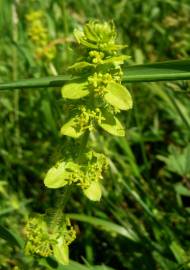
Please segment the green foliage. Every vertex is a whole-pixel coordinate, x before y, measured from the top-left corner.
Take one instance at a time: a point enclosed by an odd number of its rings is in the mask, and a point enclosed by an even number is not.
[[[68,247],[72,241],[76,238],[76,233],[70,223],[69,219],[62,217],[63,214],[58,210],[55,217],[54,215],[51,221],[47,220],[47,217],[40,215],[30,219],[29,220],[25,228],[25,233],[28,239],[26,244],[25,249],[26,254],[36,254],[41,256],[46,257],[53,255],[57,261],[63,264],[63,265],[68,264],[69,260],[69,251]],[[59,215],[59,218],[56,217]]]
[[[121,78],[122,74],[121,65],[128,58],[123,55],[120,56],[117,51],[125,46],[116,44],[116,32],[113,23],[103,23],[96,21],[91,21],[84,26],[83,32],[79,31],[75,31],[75,36],[78,42],[87,48],[81,62],[76,63],[69,68],[75,74],[79,77],[83,77],[83,81],[77,81],[66,84],[62,87],[61,93],[63,98],[69,101],[65,104],[69,110],[66,123],[61,128],[61,135],[65,135],[76,139],[80,137],[80,142],[76,152],[70,151],[47,172],[44,181],[46,187],[54,189],[72,185],[80,186],[85,196],[92,201],[100,201],[102,194],[102,190],[100,181],[103,177],[103,172],[108,168],[108,161],[105,155],[98,153],[87,148],[89,133],[95,131],[99,126],[110,134],[117,136],[125,136],[124,128],[119,119],[115,116],[122,110],[128,110],[132,108],[132,99],[130,93],[125,87],[121,85]],[[75,239],[75,232],[73,228],[67,229],[68,222],[65,220],[57,227],[47,226],[46,216],[39,216],[29,220],[25,232],[27,239],[25,250],[27,254],[37,254],[44,257],[54,256],[57,261],[63,264],[69,264],[69,252],[68,245]],[[40,46],[45,44],[47,37],[40,20],[43,15],[39,12],[35,12],[27,15],[27,19],[31,24],[29,31],[29,35],[35,44]],[[51,124],[55,131],[55,126],[52,121],[51,112],[48,108],[48,116],[51,120]],[[58,208],[58,214],[65,202],[65,200]],[[82,75],[84,69],[87,75],[85,79]],[[43,102],[43,109],[49,105]],[[69,99],[77,102],[72,104]],[[64,146],[69,148],[69,142]],[[56,218],[51,222],[55,223]],[[92,48],[97,50],[88,50]]]
[[[96,21],[91,21],[84,26],[83,31],[76,30],[74,33],[78,43],[88,48],[85,52],[84,56],[80,57],[82,61],[74,64],[69,69],[76,73],[78,77],[82,75],[82,70],[93,66],[92,70],[87,71],[87,75],[86,80],[66,84],[62,88],[62,97],[69,100],[79,99],[77,106],[77,110],[70,104],[71,112],[67,122],[61,127],[61,134],[75,138],[80,137],[89,131],[93,131],[99,126],[109,133],[116,136],[124,136],[125,134],[123,126],[115,115],[122,110],[127,110],[132,108],[132,99],[130,94],[126,88],[121,85],[121,78],[122,72],[120,66],[128,57],[118,55],[117,50],[123,46],[115,44],[116,32],[113,23],[103,23]],[[85,195],[90,199],[94,201],[100,200],[101,196],[101,190],[99,181],[102,177],[102,172],[106,167],[106,159],[104,155],[93,152],[85,153],[85,149],[86,141],[75,159],[71,156],[68,161],[61,161],[48,171],[44,181],[46,186],[50,188],[57,188],[74,183],[82,187]],[[97,50],[88,50],[92,48]]]
[[[169,153],[168,157],[159,156],[159,159],[165,162],[166,164],[167,169],[172,172],[176,173],[182,176],[189,178],[190,176],[190,145],[187,145],[184,149],[180,149],[176,147],[171,145],[169,151]]]
[[[0,266],[1,270],[89,269],[162,270],[189,269],[189,256],[190,252],[189,237],[189,196],[188,147],[190,139],[189,74],[189,33],[190,9],[189,0],[161,0],[101,1],[68,0],[6,1],[0,0],[0,83],[0,88],[15,91],[0,91],[0,219],[1,223],[0,238]],[[105,67],[111,65],[111,61],[119,65],[127,61],[122,67],[122,83],[132,94],[134,105],[133,111],[123,111],[115,116],[126,129],[126,136],[111,136],[99,126],[98,119],[102,116],[94,109],[91,117],[94,130],[90,132],[87,152],[105,153],[110,168],[100,181],[102,198],[101,203],[95,203],[84,196],[80,186],[70,185],[57,189],[48,189],[43,185],[44,173],[60,161],[69,162],[76,161],[78,152],[84,148],[86,131],[76,139],[66,136],[60,136],[60,127],[76,114],[86,117],[86,113],[78,107],[82,100],[89,99],[89,94],[79,99],[66,99],[61,97],[58,87],[71,83],[82,83],[94,72],[98,63]],[[34,212],[45,213],[44,220],[49,225],[48,216],[55,220],[55,208],[67,213],[77,234],[76,240],[69,246],[70,265],[62,265],[53,257],[32,256],[24,254],[23,247],[26,237],[23,229],[28,220],[28,216],[35,217]],[[96,50],[76,43],[73,37],[73,29],[77,29],[81,32],[82,27],[89,18],[107,22],[113,19],[118,33],[117,39],[120,44],[128,44],[122,55],[112,56],[105,61],[105,51],[98,55]],[[43,15],[41,22],[47,34],[47,40],[43,53],[49,48],[56,47],[56,53],[50,61],[45,55],[36,54],[37,47],[28,34],[29,26],[25,16],[34,11],[40,11]],[[61,248],[56,256],[64,256],[64,248]],[[79,59],[79,55],[84,55],[89,59]],[[92,51],[92,57],[87,56],[87,51]],[[47,212],[48,208],[53,208],[53,213]],[[88,43],[95,45],[89,38]],[[131,57],[124,56],[126,51]],[[108,126],[113,129],[113,124]]]
[[[94,152],[90,151],[90,152],[85,153],[79,157],[81,161],[60,161],[53,167],[48,171],[44,180],[45,185],[49,188],[59,188],[68,185],[75,184],[81,187],[85,195],[90,199],[94,201],[99,201],[101,197],[101,190],[99,182],[103,177],[102,175],[103,171],[107,168],[108,163],[104,155]]]
[[[82,82],[84,83],[70,83],[65,85],[62,90],[62,97],[64,98],[73,99],[77,99],[82,98],[88,95],[89,93],[88,86],[87,82]]]
[[[110,104],[116,108],[122,110],[127,110],[132,108],[132,99],[130,94],[126,88],[119,84],[114,82],[109,82],[106,88],[105,100]]]
[[[81,99],[77,105],[82,108],[72,117],[68,117],[70,118],[68,122],[64,124],[61,130],[61,134],[77,138],[81,136],[86,130],[93,130],[97,124],[105,130],[115,136],[124,136],[123,128],[116,116],[119,110],[127,110],[132,108],[132,99],[130,94],[126,88],[121,85],[121,79],[122,73],[120,65],[129,57],[122,55],[118,55],[117,49],[124,47],[116,44],[115,45],[116,33],[113,23],[101,23],[97,21],[91,21],[85,25],[83,31],[75,30],[75,36],[79,44],[81,43],[84,47],[87,47],[86,54],[81,58],[81,62],[76,63],[69,68],[71,70],[78,76],[82,75],[82,70],[86,69],[87,74],[86,81],[83,76],[83,82],[70,83],[63,86],[62,91],[62,97],[69,99]],[[97,50],[88,50],[92,48]]]

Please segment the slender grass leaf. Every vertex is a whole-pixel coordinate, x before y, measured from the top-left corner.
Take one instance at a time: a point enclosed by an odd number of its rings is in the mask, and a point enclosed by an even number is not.
[[[94,217],[81,214],[68,214],[68,217],[72,219],[88,223],[98,227],[106,231],[112,232],[125,237],[135,242],[138,242],[138,238],[135,232],[130,228],[127,229],[119,225],[109,221]]]
[[[1,238],[5,240],[11,244],[13,246],[17,246],[21,248],[24,246],[24,243],[22,239],[17,235],[13,232],[4,227],[5,226],[0,225],[0,238]]]
[[[143,65],[137,65],[127,66],[124,71],[123,81],[128,82],[142,82],[176,80],[190,80],[190,60],[188,59],[186,60],[176,60],[156,63]],[[59,76],[49,77],[37,79],[29,79],[6,83],[0,84],[0,90],[19,89],[28,88],[51,87],[56,87],[61,86],[65,83],[78,78],[79,77],[74,77],[70,75],[61,75]]]
[[[186,59],[188,60],[177,60],[162,62],[155,63],[151,64],[139,65],[130,66],[126,67],[125,71],[124,72],[123,81],[130,82],[140,82],[157,81],[178,80],[189,80],[190,78],[190,60]]]
[[[22,89],[29,88],[34,88],[55,87],[64,86],[62,85],[73,80],[77,79],[79,77],[74,77],[70,75],[62,75],[60,76],[54,76],[42,78],[29,79],[21,80],[13,82],[2,84],[0,84],[0,90]]]
[[[188,260],[188,256],[187,258],[185,251],[184,250],[176,241],[172,241],[171,246],[170,244],[170,248],[173,254],[178,262],[179,263],[183,263]]]

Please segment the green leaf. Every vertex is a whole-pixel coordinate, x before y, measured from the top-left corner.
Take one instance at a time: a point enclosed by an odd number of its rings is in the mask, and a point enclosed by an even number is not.
[[[189,80],[190,78],[190,59],[186,59],[188,60],[177,60],[162,62],[155,63],[142,65],[135,65],[126,67],[122,80],[128,82],[143,82],[158,81],[179,80]]]
[[[15,246],[19,246],[17,247],[23,248],[24,244],[24,240],[23,242],[22,238],[12,231],[8,230],[8,229],[1,225],[0,226],[0,238],[4,239],[5,240],[11,244],[9,245]]]
[[[63,98],[72,99],[79,99],[84,97],[88,95],[89,94],[89,90],[87,89],[88,83],[84,82],[83,83],[79,83],[75,82],[76,83],[69,83],[63,86],[61,92],[62,92],[62,96]]]
[[[180,182],[174,185],[174,186],[176,193],[180,194],[178,195],[186,196],[190,197],[190,190],[181,183]]]
[[[103,118],[105,119],[98,123],[100,127],[109,133],[115,136],[125,136],[125,132],[124,128],[118,118],[116,117],[112,114],[106,111],[102,112],[102,114]]]
[[[53,76],[42,78],[36,78],[21,80],[8,83],[0,84],[0,90],[22,89],[28,88],[55,87],[63,86],[64,83],[67,83],[75,80],[80,78],[75,76],[69,75],[61,75],[59,76]]]
[[[69,249],[68,245],[66,245],[64,240],[63,238],[59,238],[57,244],[53,246],[53,251],[55,259],[60,263],[64,265],[68,265],[69,263]]]
[[[68,270],[115,270],[115,269],[104,265],[98,266],[100,265],[92,265],[92,266],[88,264],[87,266],[83,264],[81,264],[75,261],[71,260],[69,260],[69,265],[66,265],[60,264],[56,267],[55,263],[56,263],[52,258],[49,257],[45,259],[47,260],[43,259],[45,258],[40,259],[39,263],[40,263],[41,266],[45,266],[47,269]],[[51,262],[50,260],[51,259]]]
[[[70,184],[70,180],[72,175],[73,170],[74,171],[78,173],[80,169],[80,166],[76,163],[70,161],[70,162],[59,161],[56,165],[51,168],[50,168],[45,177],[44,182],[45,186],[46,186],[49,188],[59,188],[64,186],[68,184]]]
[[[124,75],[121,81],[130,82],[165,81],[172,80],[190,80],[190,60],[188,59],[186,60],[176,60],[156,63],[143,65],[137,65],[127,66],[124,71]],[[74,77],[70,75],[59,75],[61,76],[48,77],[36,79],[30,79],[22,80],[0,84],[0,90],[17,89],[31,88],[48,87],[58,87],[73,80],[79,79],[79,77]]]
[[[64,135],[69,136],[75,138],[77,138],[81,136],[84,132],[85,131],[82,131],[78,128],[76,126],[76,118],[71,118],[67,123],[63,125],[60,132],[61,132],[61,135]]]
[[[64,186],[68,183],[66,182],[64,177],[66,172],[66,162],[58,162],[56,165],[51,168],[50,168],[45,177],[44,182],[45,186],[47,186],[49,188],[59,188]]]
[[[157,156],[159,160],[161,160],[166,163],[166,168],[170,171],[179,174],[179,175],[189,177],[190,175],[190,144],[189,144],[184,148],[180,149],[180,148],[173,145],[170,145],[169,151],[169,155],[167,156],[168,157],[159,155]]]
[[[106,50],[110,51],[108,50],[114,51],[121,50],[129,46],[125,45],[115,44],[109,44],[108,42],[107,46],[106,46],[103,48],[101,49],[106,51]]]
[[[87,39],[93,42],[97,43],[98,38],[99,38],[95,30],[94,32],[93,29],[91,27],[90,22],[89,24],[87,23],[84,27],[84,33]]]
[[[83,39],[82,40],[81,38],[80,43],[89,48],[96,49],[98,49],[98,45],[94,44]]]
[[[109,58],[105,60],[102,60],[102,64],[110,64],[112,63],[117,65],[119,64],[123,64],[124,62],[125,61],[131,58],[130,56],[124,55],[120,55],[118,56],[114,56]]]
[[[175,257],[179,264],[180,263],[184,263],[189,260],[188,259],[188,258],[185,251],[176,241],[172,241],[171,245],[170,243],[170,248]]]
[[[95,67],[95,65],[87,62],[85,61],[80,61],[82,62],[78,62],[70,66],[69,66],[68,70],[73,69],[82,69],[88,67]]]
[[[83,190],[84,193],[88,198],[89,199],[93,201],[100,201],[102,193],[101,188],[101,186],[99,182],[95,181],[93,181],[90,186],[86,189]]]
[[[67,216],[71,219],[78,220],[76,221],[86,222],[90,224],[106,231],[120,235],[125,237],[135,242],[138,242],[139,240],[139,239],[136,233],[132,229],[131,227],[126,228],[117,224],[114,223],[107,220],[102,219],[94,217],[81,214],[67,214]]]
[[[108,103],[121,110],[127,110],[131,109],[133,105],[132,98],[128,90],[122,85],[118,83],[113,82],[109,82],[106,88],[106,93],[104,96],[105,99]]]

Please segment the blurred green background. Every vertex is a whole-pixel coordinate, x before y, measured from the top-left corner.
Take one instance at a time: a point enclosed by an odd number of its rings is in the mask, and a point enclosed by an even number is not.
[[[64,117],[63,104],[59,88],[45,89],[28,89],[0,92],[0,269],[26,270],[55,269],[138,270],[171,270],[190,269],[190,125],[190,85],[188,81],[159,83],[138,83],[126,85],[133,95],[134,107],[130,112],[121,114],[127,130],[126,138],[115,138],[104,133],[91,139],[91,143],[100,151],[104,152],[110,158],[110,169],[103,181],[103,197],[100,203],[94,203],[85,198],[78,189],[73,193],[66,208],[67,212],[74,213],[72,222],[77,232],[77,238],[70,248],[71,265],[58,267],[51,259],[47,261],[33,257],[25,256],[22,249],[23,229],[28,216],[35,212],[42,213],[48,208],[55,207],[59,196],[63,195],[63,190],[57,191],[47,190],[43,184],[43,178],[47,170],[60,156],[64,155],[64,144],[66,139],[60,138],[59,131]],[[116,26],[119,41],[128,44],[125,53],[132,56],[128,64],[140,64],[175,59],[186,59],[190,55],[190,0],[185,0],[87,0],[27,0],[0,0],[0,83],[24,78],[41,77],[65,73],[67,67],[76,60],[76,53],[78,49],[73,37],[74,28],[81,27],[88,19],[113,20]],[[30,35],[30,26],[26,16],[34,11],[40,11],[44,13],[42,21],[46,35],[43,53],[37,51],[38,47]]]

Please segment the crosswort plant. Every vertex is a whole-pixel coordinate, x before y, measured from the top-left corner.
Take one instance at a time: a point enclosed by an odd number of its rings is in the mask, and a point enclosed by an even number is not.
[[[62,87],[61,92],[64,101],[67,114],[65,122],[61,128],[60,132],[62,136],[67,136],[76,140],[68,140],[65,146],[65,154],[62,159],[57,161],[55,165],[49,169],[44,179],[44,183],[47,188],[55,189],[75,185],[79,186],[86,197],[93,201],[100,201],[102,194],[101,181],[105,172],[108,167],[108,158],[102,153],[98,153],[93,149],[88,146],[89,136],[91,132],[103,130],[114,136],[125,136],[125,129],[118,116],[122,109],[126,111],[132,108],[133,102],[130,94],[126,87],[121,84],[122,72],[121,65],[130,57],[120,53],[121,49],[126,48],[126,45],[121,45],[116,43],[116,31],[113,22],[88,21],[82,30],[74,30],[75,39],[82,48],[84,53],[77,62],[68,68],[69,72],[76,76],[79,79],[73,80]],[[28,240],[26,244],[26,252],[30,254],[37,254],[43,256],[48,256],[53,255],[57,260],[63,264],[67,264],[69,255],[68,248],[69,244],[75,239],[76,234],[70,223],[69,219],[64,217],[64,212],[59,209],[56,215],[51,218],[50,224],[55,224],[48,226],[48,214],[40,215],[29,220],[25,230]],[[27,18],[30,22],[31,16]]]

